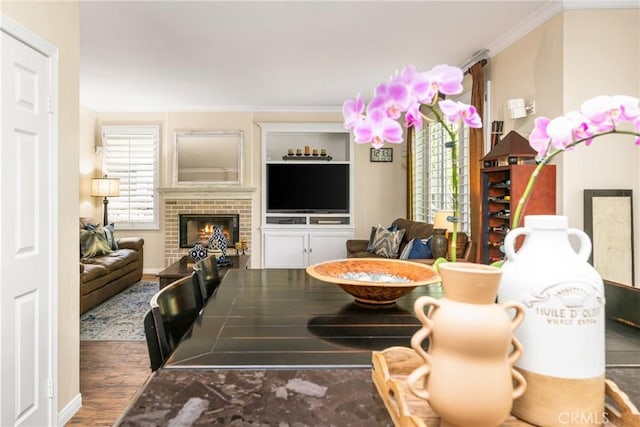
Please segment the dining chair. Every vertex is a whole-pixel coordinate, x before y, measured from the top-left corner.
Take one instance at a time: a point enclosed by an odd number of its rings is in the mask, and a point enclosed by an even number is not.
[[[150,367],[152,372],[157,370],[162,364],[164,360],[160,348],[160,341],[157,332],[157,330],[153,316],[152,310],[148,310],[144,317],[144,328],[150,363]]]
[[[184,336],[190,329],[202,308],[202,297],[193,272],[188,276],[171,283],[154,295],[150,301],[151,309],[157,332],[163,362],[167,359]]]
[[[194,267],[196,278],[202,299],[202,305],[204,306],[213,293],[215,292],[221,281],[217,265],[217,261],[215,255],[211,255],[197,262]]]

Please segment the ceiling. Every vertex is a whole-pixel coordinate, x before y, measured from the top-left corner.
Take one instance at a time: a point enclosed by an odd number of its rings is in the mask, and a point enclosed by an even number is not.
[[[375,86],[406,65],[413,64],[421,71],[441,63],[467,67],[478,56],[492,56],[561,9],[561,2],[551,1],[169,1],[84,1],[80,1],[80,84],[81,104],[96,111],[229,110],[338,110],[346,98],[353,98],[359,91],[369,100]]]

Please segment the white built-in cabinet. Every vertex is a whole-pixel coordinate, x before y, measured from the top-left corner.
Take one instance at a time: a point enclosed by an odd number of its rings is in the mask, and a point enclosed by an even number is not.
[[[346,240],[353,238],[353,231],[336,231],[323,230],[311,232],[278,230],[263,231],[263,248],[265,268],[301,268],[321,262],[333,259],[346,258]]]
[[[350,132],[344,128],[343,123],[260,123],[262,156],[261,221],[262,249],[262,268],[300,268],[333,259],[346,258],[346,241],[354,237],[353,215],[354,201],[354,159],[353,142]],[[267,212],[267,179],[266,172],[268,164],[295,163],[302,165],[311,165],[315,163],[326,163],[327,160],[309,160],[283,159],[288,153],[289,149],[304,149],[305,145],[319,151],[324,150],[331,158],[330,162],[345,164],[349,170],[349,212],[333,213],[320,212],[290,213]]]

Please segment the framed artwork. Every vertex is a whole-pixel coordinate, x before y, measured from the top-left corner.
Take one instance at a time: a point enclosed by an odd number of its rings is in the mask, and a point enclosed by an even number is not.
[[[393,148],[381,148],[377,149],[372,147],[370,150],[370,162],[393,162]]]
[[[604,279],[631,286],[634,286],[634,240],[633,225],[632,190],[614,190],[584,190],[584,231],[590,237],[593,247],[589,261]]]

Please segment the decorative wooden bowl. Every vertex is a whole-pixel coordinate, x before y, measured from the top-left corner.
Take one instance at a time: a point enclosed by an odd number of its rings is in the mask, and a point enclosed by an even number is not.
[[[339,286],[346,292],[354,297],[356,301],[369,304],[392,304],[399,298],[409,293],[418,286],[438,283],[442,280],[433,266],[403,260],[370,258],[350,258],[348,259],[334,260],[308,266],[306,272],[311,276],[321,281],[335,284]]]

